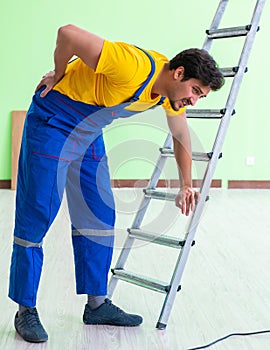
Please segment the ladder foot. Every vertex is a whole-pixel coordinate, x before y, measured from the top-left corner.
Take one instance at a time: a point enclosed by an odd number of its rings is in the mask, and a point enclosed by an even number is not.
[[[166,329],[167,324],[161,323],[162,322],[157,322],[156,328],[160,330],[162,330]]]

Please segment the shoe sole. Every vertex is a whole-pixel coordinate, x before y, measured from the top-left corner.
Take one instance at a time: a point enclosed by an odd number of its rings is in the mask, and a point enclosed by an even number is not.
[[[110,323],[108,322],[109,323],[103,322],[105,323],[97,322],[87,322],[83,321],[84,324],[87,325],[107,325],[111,326],[124,327],[134,327],[138,326],[142,324],[142,321],[141,323],[125,325],[121,324]]]
[[[40,339],[36,340],[38,339],[33,339],[25,337],[20,333],[16,326],[15,327],[16,331],[21,338],[28,342],[35,343],[42,343],[47,341],[49,339],[47,338],[49,337]]]

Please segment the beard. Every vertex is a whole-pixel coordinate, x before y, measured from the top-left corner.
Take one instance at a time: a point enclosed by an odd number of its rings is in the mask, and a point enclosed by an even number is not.
[[[179,111],[180,107],[177,103],[176,105],[176,101],[172,100],[169,100],[171,106],[174,111]]]

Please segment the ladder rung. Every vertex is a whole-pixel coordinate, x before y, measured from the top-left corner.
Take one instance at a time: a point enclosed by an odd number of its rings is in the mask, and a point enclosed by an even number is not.
[[[199,161],[209,161],[210,158],[209,153],[196,152],[192,152],[192,160]],[[160,150],[161,154],[165,156],[172,157],[174,156],[174,152],[172,148],[160,148]]]
[[[210,158],[209,153],[193,152],[192,155],[192,160],[199,161],[209,161],[209,160],[211,157]]]
[[[167,293],[169,291],[170,287],[167,283],[134,273],[123,269],[116,268],[111,270],[113,274],[113,277],[133,284],[146,288],[163,293]]]
[[[169,247],[178,248],[178,249],[183,247],[185,243],[185,240],[180,240],[174,237],[172,237],[164,235],[159,235],[152,233],[148,231],[144,231],[139,229],[131,229],[133,228],[126,230],[130,233],[129,234],[130,237],[146,241],[157,244],[164,245]]]
[[[143,193],[144,192],[146,197],[150,197],[154,199],[165,200],[170,201],[174,201],[176,196],[176,194],[174,193],[170,193],[163,191],[158,191],[154,189],[143,189]],[[209,200],[209,196],[206,196],[205,202]],[[221,157],[221,156],[222,155],[218,156]]]
[[[245,36],[250,31],[251,27],[251,25],[247,25],[245,26],[233,27],[229,28],[217,29],[212,29],[206,30],[206,34],[207,34],[209,39],[215,39],[231,37]]]
[[[163,148],[165,147],[159,149],[162,155],[170,157],[173,157],[174,156],[174,152],[172,148],[165,148],[167,147]]]
[[[144,191],[146,197],[150,197],[156,199],[163,200],[174,201],[176,196],[176,194],[174,193],[169,193],[164,191],[158,191],[154,189],[146,189],[142,190]]]
[[[239,70],[239,66],[234,66],[236,67],[225,67],[220,69],[220,70],[224,77],[234,77],[238,71]],[[244,71],[244,73],[246,73],[248,69],[247,66]]]
[[[224,115],[226,111],[225,109],[188,109],[187,112],[187,118],[196,118],[213,119],[221,119]]]

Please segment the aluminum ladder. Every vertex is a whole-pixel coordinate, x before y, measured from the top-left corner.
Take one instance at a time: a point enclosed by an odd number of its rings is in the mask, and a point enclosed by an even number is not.
[[[150,203],[151,199],[174,201],[176,194],[155,190],[167,157],[173,157],[172,140],[171,134],[169,133],[163,146],[160,150],[160,155],[150,180],[146,189],[144,189],[144,196],[132,225],[128,230],[128,235],[115,267],[112,270],[112,275],[109,284],[108,296],[111,298],[119,279],[146,288],[166,294],[165,298],[156,327],[159,329],[165,329],[170,315],[177,292],[181,289],[180,284],[182,276],[191,248],[194,243],[194,238],[208,195],[215,169],[220,156],[226,133],[231,117],[234,113],[234,107],[242,80],[244,74],[247,70],[247,64],[249,56],[254,40],[256,34],[259,28],[259,22],[266,0],[257,0],[250,23],[243,26],[227,28],[219,28],[220,22],[222,18],[229,0],[221,0],[214,16],[210,29],[206,30],[206,38],[203,45],[203,49],[209,51],[214,40],[219,39],[245,36],[245,40],[237,66],[221,68],[224,77],[232,77],[232,81],[229,93],[225,107],[219,110],[203,109],[193,109],[187,111],[187,117],[190,118],[220,119],[218,130],[211,152],[207,153],[192,152],[192,161],[204,161],[208,163],[205,172],[200,189],[200,194],[201,198],[192,214],[183,240],[172,237],[141,230],[140,227],[145,214]],[[179,249],[179,253],[171,279],[168,283],[154,279],[125,270],[124,267],[135,239],[172,247]]]

